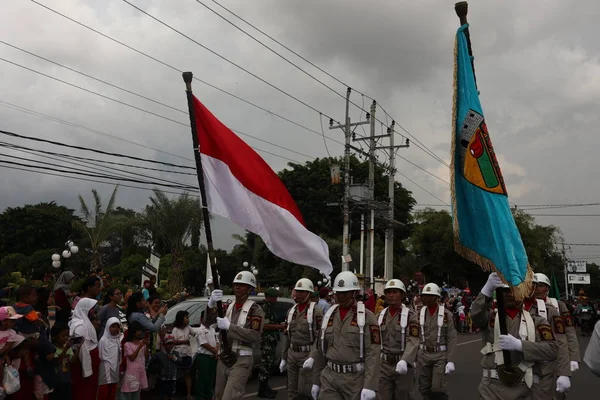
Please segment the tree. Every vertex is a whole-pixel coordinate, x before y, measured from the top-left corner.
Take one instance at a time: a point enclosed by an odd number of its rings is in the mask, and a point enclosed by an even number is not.
[[[95,189],[92,190],[94,201],[94,208],[90,209],[82,196],[78,196],[83,221],[75,221],[75,226],[86,235],[89,241],[91,262],[91,271],[97,271],[102,265],[103,258],[100,251],[102,246],[106,244],[111,234],[119,230],[124,224],[126,220],[123,216],[115,214],[115,203],[118,186],[117,184],[113,191],[105,209],[103,210],[101,198]]]
[[[21,253],[28,256],[40,248],[62,248],[68,237],[77,242],[80,237],[74,229],[73,223],[79,219],[74,215],[74,210],[58,205],[54,202],[33,204],[20,207],[8,208],[0,215],[0,258],[12,253]]]
[[[180,291],[183,281],[182,266],[184,262],[184,249],[193,234],[201,230],[202,222],[202,214],[199,200],[191,197],[186,193],[175,199],[169,199],[161,190],[153,189],[154,196],[150,197],[151,205],[147,206],[143,218],[144,224],[151,233],[154,243],[164,245],[171,255],[171,272],[169,278],[171,292]]]

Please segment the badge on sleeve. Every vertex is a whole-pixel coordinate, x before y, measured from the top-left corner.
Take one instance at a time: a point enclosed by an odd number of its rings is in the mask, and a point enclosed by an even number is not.
[[[317,329],[320,329],[322,324],[323,317],[318,316],[317,315],[316,320]]]
[[[546,324],[542,324],[538,326],[538,332],[542,341],[552,341],[556,340],[553,332],[550,326]]]
[[[250,325],[251,329],[258,331],[260,330],[261,323],[262,321],[262,317],[260,316],[251,316],[250,319]]]
[[[566,311],[562,313],[562,317],[565,325],[567,326],[565,327],[573,327],[574,325],[574,323],[571,315],[569,311]]]
[[[375,325],[370,325],[371,343],[375,344],[379,344],[381,343],[381,339],[379,326]]]
[[[413,337],[419,337],[419,327],[417,323],[411,323],[410,326],[409,331],[409,335]]]
[[[555,331],[556,333],[561,334],[565,334],[566,330],[564,322],[562,317],[560,316],[555,316],[554,315],[553,320]]]

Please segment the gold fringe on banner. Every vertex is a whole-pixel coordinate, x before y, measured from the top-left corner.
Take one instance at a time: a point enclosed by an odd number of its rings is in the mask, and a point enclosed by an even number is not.
[[[492,261],[482,256],[478,253],[462,245],[460,241],[460,235],[457,214],[455,187],[455,172],[456,139],[457,102],[458,92],[458,38],[455,38],[454,53],[453,93],[452,124],[451,160],[450,169],[451,182],[450,183],[453,214],[453,222],[454,244],[455,251],[464,258],[480,266],[484,271],[497,273],[505,284],[509,285],[517,301],[520,301],[531,296],[533,289],[533,272],[528,262],[526,275],[524,281],[520,284],[516,286],[512,286],[505,278],[503,274],[497,269]]]

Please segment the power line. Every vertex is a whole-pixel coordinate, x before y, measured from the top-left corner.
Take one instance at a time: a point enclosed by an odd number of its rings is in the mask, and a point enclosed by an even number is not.
[[[77,124],[44,114],[19,106],[6,102],[0,100],[0,105],[30,114],[36,115],[48,119],[70,126],[77,127],[88,131],[136,145],[162,153],[171,155],[180,158],[192,161],[192,159],[187,158],[171,153],[165,152],[161,150],[146,146],[136,142],[121,138],[117,136],[110,134]],[[239,134],[250,137],[257,140],[308,158],[313,158],[312,156],[287,148],[271,142],[240,131],[235,129],[230,129]],[[254,150],[293,162],[302,164],[300,162],[253,146],[251,146]]]
[[[146,166],[122,163],[105,160],[96,159],[87,157],[80,157],[63,153],[52,152],[48,151],[31,148],[26,147],[10,143],[4,142],[0,142],[0,146],[8,147],[8,148],[20,150],[27,150],[39,153],[56,156],[69,158],[88,162],[89,161],[121,166],[141,169],[174,174],[179,174],[192,176],[196,176],[195,173],[154,168]]]
[[[215,0],[211,0],[216,4],[223,9],[279,45],[301,59],[339,83],[347,87],[352,86],[342,81],[301,55],[245,19],[232,11]],[[345,98],[345,96],[321,81],[264,43],[250,34],[246,31],[229,20],[199,0],[195,0],[200,4],[245,34],[304,73],[328,89],[342,98]],[[404,131],[417,143],[417,147],[441,163],[449,167],[450,166],[400,124],[395,123]],[[356,103],[349,101],[355,106],[365,112],[367,112],[364,108],[364,103],[362,108]],[[357,90],[353,89],[358,93],[375,101],[375,99]],[[380,104],[382,110],[386,116],[394,120]],[[386,121],[386,126],[390,125]]]
[[[127,93],[149,101],[179,112],[187,115],[188,112],[169,105],[159,101],[140,94],[103,80],[90,75],[62,64],[16,46],[1,40],[0,39],[0,43],[27,54],[73,72],[85,77],[117,89]]]
[[[148,54],[91,27],[43,4],[35,0],[30,0],[35,4],[78,25],[95,33],[134,52],[177,72],[182,73],[182,70],[170,64]],[[241,97],[219,87],[194,76],[193,79],[203,84],[234,98],[258,109],[280,119],[312,133],[320,136],[321,133],[302,124],[281,115]],[[342,144],[343,143],[327,136],[327,139]]]
[[[431,192],[421,186],[411,179],[402,173],[398,171],[395,172],[402,176],[406,179],[411,182],[422,190],[443,203],[444,203],[444,200],[441,199]],[[446,204],[444,205],[448,206],[450,205]]]
[[[77,161],[61,159],[50,155],[46,155],[45,158],[57,161],[66,164],[70,167],[70,165],[81,166],[87,169],[83,170],[76,168],[74,170],[89,172],[94,172],[111,173],[121,177],[129,178],[122,173],[138,177],[154,179],[155,180],[170,183],[175,183],[179,185],[184,189],[196,189],[195,186],[185,183],[148,175],[136,172],[129,171],[99,164],[86,160],[85,165]],[[27,161],[31,161],[55,166],[54,164],[44,162],[0,153],[0,155],[7,157],[15,158]],[[10,146],[4,146],[10,149],[26,153],[31,155],[40,156],[33,151],[21,149],[14,149]]]
[[[63,174],[59,174],[28,169],[24,168],[16,167],[5,165],[0,165],[0,169],[1,168],[31,172],[36,174],[52,176],[63,178],[73,179],[90,182],[110,185],[114,185],[114,182],[107,182],[94,179],[83,178],[75,176],[68,176]],[[148,188],[119,183],[120,186],[130,188],[151,191],[155,190],[152,188]],[[173,191],[163,190],[164,193],[175,194],[179,195],[188,194],[187,192],[177,192]],[[196,195],[189,195],[195,197],[199,197]]]
[[[143,10],[142,9],[126,0],[121,0],[124,2],[159,23],[184,37],[209,52],[250,75],[274,89],[310,109],[316,112],[324,115],[328,118],[333,119],[333,118],[317,109],[304,101],[282,89],[247,69],[199,42],[175,28],[158,18]]]

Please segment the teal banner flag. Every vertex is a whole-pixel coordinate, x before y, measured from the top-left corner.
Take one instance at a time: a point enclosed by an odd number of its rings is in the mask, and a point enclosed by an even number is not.
[[[504,281],[511,286],[516,297],[521,299],[530,293],[533,274],[530,267],[524,246],[510,208],[506,187],[492,144],[479,98],[471,50],[467,23],[457,30],[455,46],[453,121],[454,129],[452,140],[451,185],[455,250],[464,257],[481,266],[484,270],[497,272]]]

